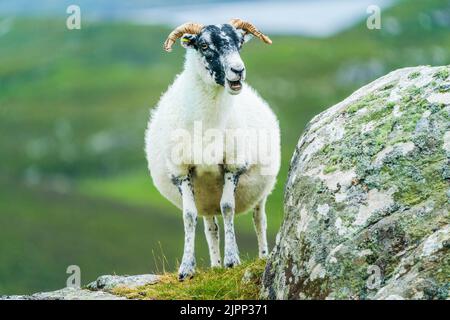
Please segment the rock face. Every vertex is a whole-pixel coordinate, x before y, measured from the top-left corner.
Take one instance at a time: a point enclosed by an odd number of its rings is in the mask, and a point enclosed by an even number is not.
[[[450,67],[417,67],[397,70],[360,89],[347,99],[315,117],[309,124],[294,153],[285,190],[285,217],[263,278],[262,297],[272,299],[448,299],[450,295],[450,78]]]
[[[13,295],[0,297],[0,300],[123,300],[127,299],[113,294],[112,290],[119,287],[134,288],[159,282],[159,276],[151,274],[146,274],[144,275],[125,276],[109,275],[101,276],[95,281],[87,285],[87,289],[67,287],[59,290],[48,292],[42,292],[31,295]]]

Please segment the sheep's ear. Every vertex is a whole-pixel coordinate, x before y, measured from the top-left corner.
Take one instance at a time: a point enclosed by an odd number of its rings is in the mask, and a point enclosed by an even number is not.
[[[241,38],[243,41],[243,43],[245,43],[251,40],[252,38],[253,40],[253,36],[252,34],[241,29],[237,29],[237,31],[241,34]]]
[[[196,35],[192,34],[185,34],[181,37],[180,41],[182,46],[187,49],[190,48],[194,48],[196,43],[197,37]]]

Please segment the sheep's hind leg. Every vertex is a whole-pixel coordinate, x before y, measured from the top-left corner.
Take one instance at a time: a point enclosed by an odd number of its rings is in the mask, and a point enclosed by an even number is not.
[[[204,216],[204,229],[209,249],[210,259],[211,263],[211,267],[221,267],[220,242],[219,227],[217,219],[215,216]]]
[[[233,267],[240,264],[239,253],[236,241],[234,226],[235,204],[235,192],[239,177],[243,171],[238,170],[233,172],[225,171],[224,178],[223,194],[222,195],[220,205],[224,222],[225,243],[224,262],[225,267]]]
[[[266,196],[255,206],[253,213],[253,217],[254,225],[257,237],[258,246],[259,258],[266,258],[268,254],[268,248],[266,231],[267,227],[266,212],[265,213]]]
[[[194,251],[195,243],[195,233],[197,218],[197,211],[194,199],[194,193],[191,181],[191,176],[190,174],[186,176],[174,179],[174,184],[178,187],[182,197],[183,216],[185,236],[184,241],[184,251],[182,261],[179,270],[179,280],[182,281],[188,278],[192,278],[195,272],[196,263]]]

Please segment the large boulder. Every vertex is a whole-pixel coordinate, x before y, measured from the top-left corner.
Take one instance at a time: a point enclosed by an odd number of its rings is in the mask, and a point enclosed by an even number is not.
[[[450,288],[450,183],[450,76],[448,67],[419,67],[397,70],[360,89],[345,100],[315,117],[309,124],[294,153],[285,190],[284,221],[277,237],[276,245],[269,259],[263,279],[262,297],[272,299],[448,299]]]

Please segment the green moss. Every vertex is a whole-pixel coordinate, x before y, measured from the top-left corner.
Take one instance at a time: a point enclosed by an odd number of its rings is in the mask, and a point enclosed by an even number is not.
[[[437,282],[444,285],[447,290],[447,294],[449,293],[450,289],[449,274],[450,276],[450,256],[449,249],[445,248],[447,254],[442,254],[443,258],[441,262],[440,263],[440,267],[434,275],[435,278]]]
[[[406,106],[408,106],[417,102],[417,99],[423,98],[422,95],[424,92],[424,88],[420,87],[415,87],[417,86],[413,85],[403,90],[402,94],[401,102]]]
[[[398,81],[392,81],[392,82],[384,86],[381,90],[382,91],[384,91],[389,90],[393,88],[397,85]]]
[[[448,69],[449,68],[443,68],[434,74],[433,77],[434,79],[445,80],[449,77],[450,73]]]
[[[395,104],[390,103],[368,114],[361,119],[364,121],[377,121],[385,117],[391,113]]]
[[[203,270],[198,270],[194,278],[180,283],[176,273],[168,273],[162,276],[161,281],[155,284],[141,287],[133,289],[129,288],[116,288],[113,293],[124,297],[136,299],[167,300],[183,300],[187,299],[200,300],[225,300],[258,299],[260,290],[261,279],[265,266],[265,261],[260,260],[244,262],[242,265],[231,269],[219,268],[214,268]],[[248,281],[243,281],[244,274],[250,274]]]
[[[323,173],[326,174],[328,174],[336,171],[337,169],[337,167],[332,165],[330,165],[328,166],[323,169]]]
[[[336,257],[340,263],[332,265],[333,269],[329,270],[333,276],[330,284],[333,293],[332,297],[335,299],[366,299],[368,294],[367,290],[366,281],[368,277],[367,268],[368,266],[364,259],[356,259],[354,256],[348,255]]]
[[[357,111],[362,108],[362,104],[360,103],[356,103],[351,106],[347,108],[346,112],[349,114],[355,113]]]
[[[409,243],[417,245],[427,236],[433,233],[437,226],[445,225],[450,223],[450,217],[446,217],[443,207],[440,208],[433,203],[433,211],[429,212],[424,208],[419,208],[418,210],[414,210],[402,215],[402,219],[400,221],[402,227],[405,231]]]
[[[407,189],[408,190],[403,190],[399,192],[396,200],[408,206],[412,206],[419,203],[425,199],[425,197],[420,188],[415,185],[409,185]]]
[[[438,89],[437,89],[439,93],[445,93],[450,92],[450,84],[443,84],[439,86]]]
[[[391,118],[385,118],[385,119],[381,125],[380,125],[372,132],[371,133],[369,137],[369,142],[372,140],[377,148],[375,149],[373,154],[374,154],[382,149],[378,148],[384,146],[389,143],[388,135],[392,132],[393,126],[395,122],[396,121]]]
[[[387,173],[389,183],[395,185],[398,190],[394,197],[397,202],[408,207],[413,206],[427,199],[432,197],[439,203],[445,203],[445,191],[448,186],[441,176],[441,169],[444,162],[444,157],[443,152],[436,150],[433,154],[423,159],[407,158],[399,158],[387,163],[385,169]]]
[[[373,93],[371,93],[366,96],[359,101],[348,107],[345,111],[346,113],[351,114],[357,112],[357,111],[366,107],[369,107],[375,102],[373,101],[377,99],[377,96]]]
[[[415,99],[420,98],[420,96],[423,94],[424,90],[422,87],[410,86],[412,87],[407,88],[405,92],[405,94],[412,96],[414,100]]]
[[[408,97],[409,97],[408,101],[401,105],[400,109],[403,113],[401,120],[402,129],[406,132],[411,132],[415,130],[417,123],[422,117],[423,113],[427,110],[429,110],[431,106],[429,102],[423,97],[422,92],[423,94],[423,88],[418,94],[413,87],[408,92]]]
[[[408,79],[412,80],[417,78],[422,74],[418,71],[414,72],[412,72],[408,77]]]

